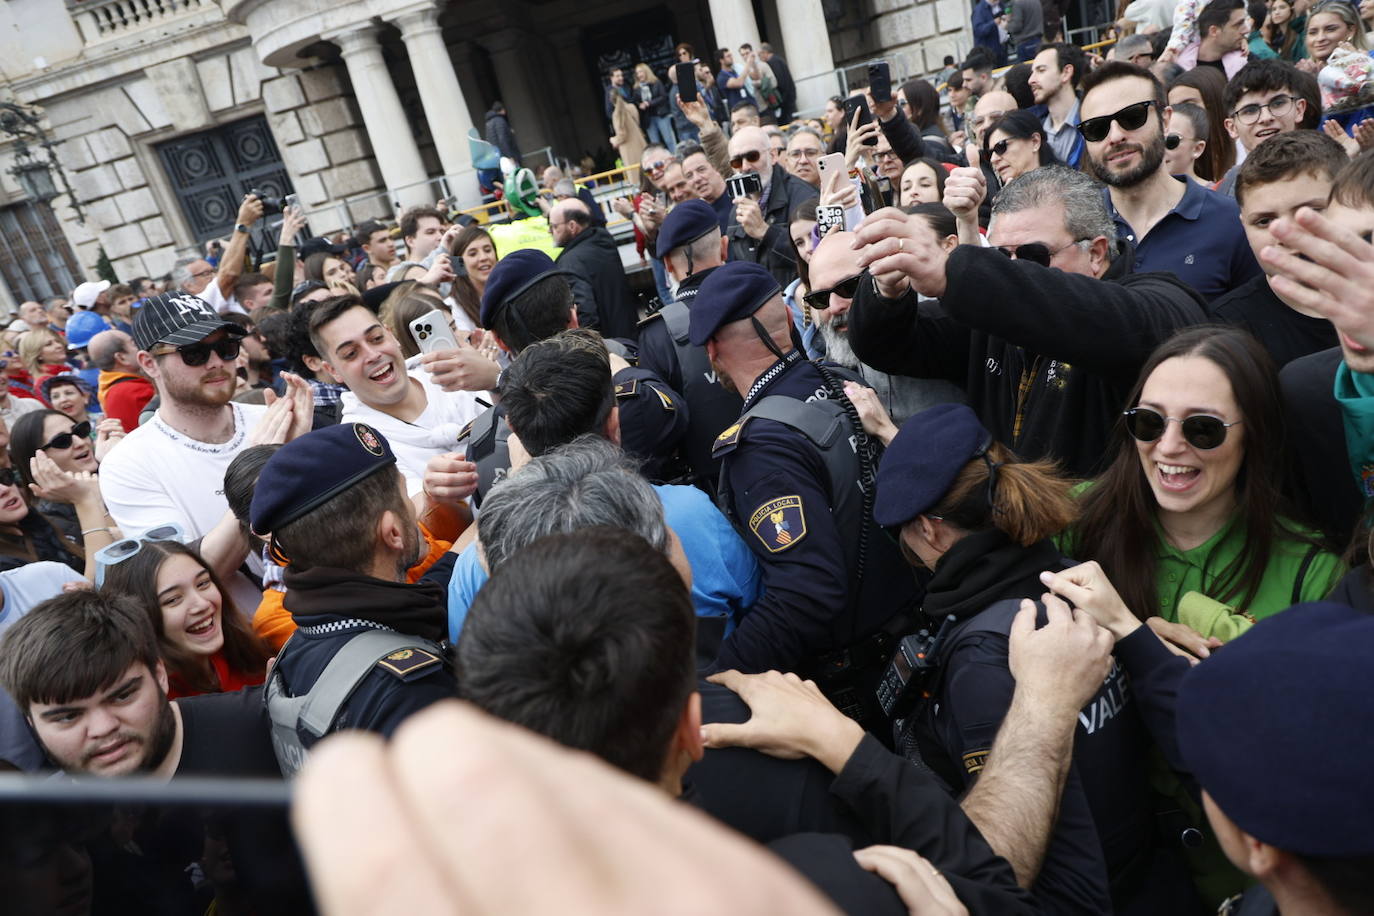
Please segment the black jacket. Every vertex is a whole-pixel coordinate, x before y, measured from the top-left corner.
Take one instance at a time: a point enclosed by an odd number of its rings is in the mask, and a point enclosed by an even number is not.
[[[762,240],[753,239],[735,222],[728,229],[729,245],[729,261],[756,261],[769,270],[782,287],[786,287],[797,275],[795,250],[791,241],[788,222],[794,209],[803,202],[816,196],[816,188],[788,173],[781,165],[774,165],[771,175],[768,195],[763,207],[763,215],[768,228]]]
[[[962,164],[961,156],[950,145],[937,128],[930,128],[924,135],[898,106],[892,119],[880,122],[880,127],[894,150],[905,163],[918,158],[929,157],[938,161]]]
[[[485,140],[497,147],[501,155],[511,158],[518,164],[522,158],[516,142],[513,129],[505,113],[493,110],[488,112],[486,116],[486,129]]]
[[[1365,502],[1365,497],[1355,479],[1347,453],[1344,420],[1334,394],[1335,373],[1343,360],[1340,347],[1332,348],[1292,360],[1279,374],[1289,441],[1295,444],[1293,479],[1288,489],[1305,517],[1311,519],[1339,548],[1349,541]]]
[[[882,299],[869,279],[860,284],[850,312],[850,341],[858,358],[883,372],[949,380],[964,386],[970,404],[993,436],[1026,461],[1049,456],[1062,461],[1069,474],[1088,478],[1105,467],[1108,438],[1140,369],[1154,348],[1179,329],[1205,322],[1204,301],[1170,273],[1128,274],[1134,256],[1121,253],[1101,280],[1008,258],[994,250],[961,245],[948,257],[946,294],[940,300],[945,317],[918,312],[914,290],[897,301]]]
[[[638,308],[624,271],[616,242],[606,228],[594,226],[583,230],[565,246],[556,261],[558,267],[579,277],[587,283],[595,300],[594,309],[597,319],[597,328],[603,337],[636,339],[637,335]]]
[[[796,96],[796,86],[789,67],[783,58],[775,54],[766,62],[772,70],[777,84],[781,110],[781,121],[790,121],[795,110]]]

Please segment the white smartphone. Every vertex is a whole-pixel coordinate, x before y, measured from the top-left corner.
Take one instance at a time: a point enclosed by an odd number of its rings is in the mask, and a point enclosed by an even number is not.
[[[821,195],[825,195],[842,188],[844,180],[849,180],[861,193],[862,189],[858,179],[849,179],[849,171],[843,154],[833,153],[821,157],[818,162],[818,167],[821,174]],[[844,224],[846,231],[853,231],[862,221],[865,215],[861,204],[844,210]]]
[[[421,353],[427,354],[435,351],[457,349],[458,345],[450,328],[446,314],[442,310],[434,309],[408,323],[408,327]]]

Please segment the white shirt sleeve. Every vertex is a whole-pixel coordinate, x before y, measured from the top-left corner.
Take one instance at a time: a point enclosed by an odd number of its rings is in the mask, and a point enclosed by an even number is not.
[[[217,274],[198,295],[220,314],[230,311],[237,311],[242,310],[235,296],[225,297],[220,288],[218,276]]]

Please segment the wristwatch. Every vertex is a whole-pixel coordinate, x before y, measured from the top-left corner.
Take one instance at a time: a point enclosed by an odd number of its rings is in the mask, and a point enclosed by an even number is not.
[[[241,233],[248,234],[250,231],[250,227],[245,224],[240,223],[235,226],[235,233]]]

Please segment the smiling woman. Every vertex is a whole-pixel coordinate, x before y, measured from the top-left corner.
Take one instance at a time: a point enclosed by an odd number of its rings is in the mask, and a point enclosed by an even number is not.
[[[170,698],[218,692],[230,692],[263,682],[269,652],[268,646],[253,632],[246,618],[237,610],[211,569],[193,548],[174,541],[138,541],[135,552],[106,569],[102,592],[133,597],[150,616],[168,673]]]
[[[1252,620],[1269,616],[1296,603],[1324,598],[1343,573],[1340,559],[1322,549],[1314,534],[1288,518],[1277,485],[1285,465],[1283,423],[1273,362],[1249,333],[1236,329],[1210,326],[1183,331],[1157,349],[1142,371],[1114,437],[1115,461],[1082,496],[1083,517],[1067,539],[1067,553],[1081,560],[1097,559],[1132,611],[1143,619],[1157,615],[1172,623],[1178,620],[1180,599],[1194,591],[1232,607]]]

